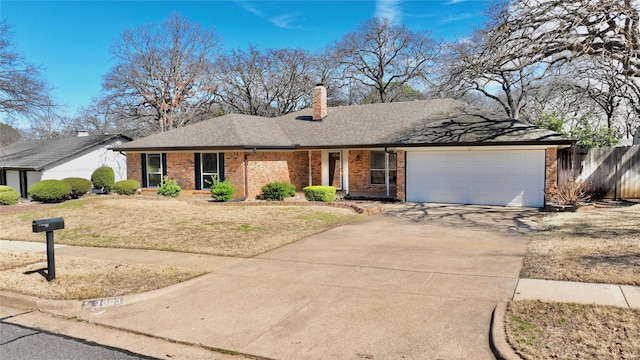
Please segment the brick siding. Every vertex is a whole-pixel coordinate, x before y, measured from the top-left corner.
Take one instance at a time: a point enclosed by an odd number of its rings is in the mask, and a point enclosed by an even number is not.
[[[234,198],[240,198],[245,196],[245,179],[244,156],[247,155],[248,188],[247,198],[255,198],[260,195],[262,186],[275,181],[285,181],[294,184],[298,192],[309,185],[309,151],[295,151],[293,152],[259,152],[255,154],[240,152],[224,152],[225,179],[229,180],[235,189]],[[386,196],[386,185],[369,185],[369,150],[348,150],[347,154],[349,163],[349,192],[358,195]],[[209,191],[195,191],[195,172],[194,153],[167,153],[167,176],[172,179],[176,179],[185,192],[203,195],[208,195]],[[127,178],[142,181],[141,155],[137,153],[128,153],[127,158]],[[398,171],[397,176],[398,186],[390,185],[390,196],[404,198],[404,151],[398,151]],[[322,151],[311,151],[311,173],[313,185],[320,185],[322,181],[321,175]]]
[[[402,200],[406,200],[406,185],[405,170],[406,172],[405,164],[405,160],[406,152],[403,150],[397,150],[397,181],[396,194],[396,198]]]
[[[370,150],[349,150],[349,190],[350,194],[357,195],[371,194],[373,196],[386,196],[386,187],[384,184],[380,185],[376,185],[370,184]],[[390,185],[390,197],[396,197],[396,185]],[[398,174],[400,173],[398,168]],[[398,181],[400,180],[398,175]]]
[[[551,190],[557,188],[558,182],[558,164],[557,147],[551,147],[546,149],[545,154],[545,189],[544,187],[545,194],[549,193]],[[545,196],[545,204],[546,202],[546,194]]]
[[[233,185],[235,190],[233,198],[240,198],[244,197],[245,191],[244,168],[244,157],[245,153],[241,152],[224,152],[224,174],[225,180],[229,180],[232,185]]]
[[[127,169],[127,179],[132,180],[137,180],[141,184],[143,183],[142,179],[142,175],[141,154],[139,153],[126,153]]]
[[[248,156],[248,198],[255,198],[261,194],[261,188],[265,185],[272,182],[281,181],[289,182],[295,185],[297,191],[301,191],[309,182],[309,160],[307,151],[297,151],[293,152],[261,152],[254,154]]]
[[[181,188],[190,190],[195,189],[195,168],[194,153],[184,153],[167,153],[166,158],[167,167],[166,172],[168,179],[175,179]]]

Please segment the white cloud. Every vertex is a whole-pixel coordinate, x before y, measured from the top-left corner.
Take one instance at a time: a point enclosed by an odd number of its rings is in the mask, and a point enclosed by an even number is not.
[[[376,17],[381,18],[381,19],[385,18],[389,19],[392,23],[400,23],[402,20],[402,11],[400,7],[402,0],[376,0]]]
[[[451,0],[447,2],[446,5],[452,5],[464,2],[467,0]]]
[[[294,29],[301,29],[302,27],[298,25],[294,25],[293,23],[299,15],[297,14],[284,14],[272,16],[259,9],[248,1],[244,0],[233,0],[233,2],[244,10],[262,19],[266,19],[274,25],[281,28]]]
[[[462,14],[453,15],[445,18],[440,21],[442,23],[447,23],[459,21],[464,20],[466,20],[474,17],[476,15],[469,13],[460,13]]]
[[[276,16],[269,19],[269,21],[275,25],[276,26],[281,28],[294,29],[298,29],[302,28],[298,25],[294,25],[293,23],[296,18],[297,18],[298,14],[285,14],[277,16]]]
[[[257,16],[262,17],[263,17],[263,13],[248,2],[244,0],[234,0],[233,2],[245,10]]]

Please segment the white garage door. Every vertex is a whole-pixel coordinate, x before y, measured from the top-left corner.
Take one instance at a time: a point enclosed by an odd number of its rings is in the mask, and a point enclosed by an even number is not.
[[[407,151],[406,156],[406,195],[408,201],[421,202],[513,206],[542,207],[544,203],[545,150],[502,151]]]

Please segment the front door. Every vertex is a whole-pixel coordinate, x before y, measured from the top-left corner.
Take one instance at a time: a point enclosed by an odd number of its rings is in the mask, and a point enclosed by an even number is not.
[[[343,189],[342,188],[342,163],[341,151],[335,152],[328,152],[329,177],[329,185],[334,187],[339,190]]]

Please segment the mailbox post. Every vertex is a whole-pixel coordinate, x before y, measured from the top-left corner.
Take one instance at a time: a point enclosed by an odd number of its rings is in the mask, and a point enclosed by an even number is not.
[[[55,270],[54,247],[54,230],[64,229],[64,219],[60,217],[58,218],[45,219],[37,220],[32,221],[32,230],[34,233],[41,232],[46,232],[47,256],[47,281],[55,280]]]

